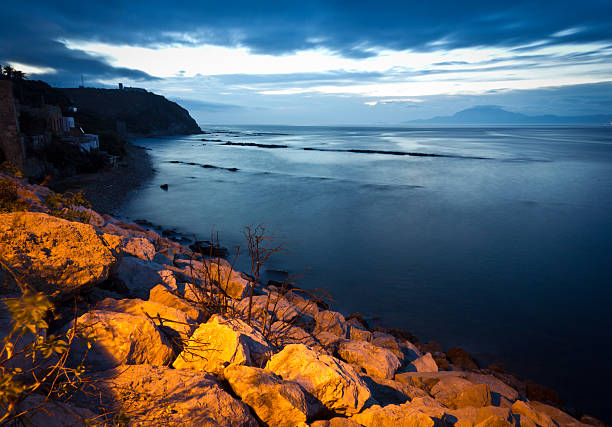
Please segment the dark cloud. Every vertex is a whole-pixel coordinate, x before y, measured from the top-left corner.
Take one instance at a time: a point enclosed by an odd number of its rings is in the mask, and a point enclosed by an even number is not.
[[[360,58],[375,55],[379,49],[411,49],[422,51],[434,49],[485,46],[515,47],[544,40],[548,45],[561,43],[612,42],[612,3],[608,0],[586,0],[577,5],[575,1],[519,0],[511,2],[471,1],[458,2],[454,0],[430,2],[392,1],[361,1],[319,0],[303,2],[271,1],[192,2],[188,1],[169,2],[160,0],[88,2],[37,0],[5,3],[0,18],[0,61],[15,61],[58,69],[55,81],[72,80],[81,73],[100,78],[151,79],[145,72],[110,66],[106,58],[67,48],[58,40],[71,39],[151,47],[158,47],[170,44],[191,45],[205,42],[225,46],[245,46],[258,53],[283,54],[307,48],[323,47],[347,57]]]

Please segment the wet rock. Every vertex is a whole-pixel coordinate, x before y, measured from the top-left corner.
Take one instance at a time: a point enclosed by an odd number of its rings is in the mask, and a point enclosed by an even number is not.
[[[482,407],[491,405],[491,397],[489,385],[484,384],[474,384],[467,380],[462,378],[449,376],[441,379],[436,385],[431,388],[430,393],[435,399],[450,408],[457,409],[467,407]]]
[[[183,351],[172,364],[176,369],[186,368],[204,371],[219,375],[228,364],[240,364],[260,367],[264,365],[272,352],[271,348],[261,335],[247,324],[237,319],[229,319],[219,315],[215,315],[197,329],[189,340]]]
[[[296,382],[284,381],[280,377],[269,371],[263,369],[240,365],[229,365],[223,372],[225,378],[229,383],[235,394],[239,396],[242,401],[252,408],[259,418],[268,425],[293,427],[306,421],[309,413],[308,401],[302,388]]]
[[[88,394],[77,398],[91,406],[98,404],[106,412],[121,413],[128,419],[130,425],[149,426],[173,425],[178,426],[235,426],[256,427],[258,424],[244,403],[235,399],[223,389],[215,378],[207,374],[191,370],[173,369],[145,364],[133,366],[122,366],[101,373],[95,378],[96,394],[100,398],[92,399]]]
[[[384,349],[363,341],[353,341],[347,340],[339,344],[337,351],[338,355],[345,361],[365,370],[370,376],[388,379],[392,379],[401,364],[399,360],[390,350]]]
[[[112,368],[122,364],[138,364],[149,363],[155,365],[167,365],[174,356],[172,347],[153,322],[146,317],[123,313],[108,311],[92,310],[77,319],[76,336],[70,352],[72,362],[78,364],[86,354],[85,364],[92,370],[102,370]],[[87,350],[87,341],[91,342],[91,350]]]
[[[0,214],[0,257],[20,279],[35,289],[48,293],[59,292],[61,296],[67,296],[83,288],[91,287],[104,281],[116,270],[119,263],[119,254],[120,238],[112,235],[97,233],[91,225],[68,221],[41,213],[27,212]],[[0,282],[14,283],[12,277],[0,267]]]
[[[366,385],[351,366],[344,362],[331,356],[320,354],[301,344],[294,344],[286,346],[281,352],[274,355],[265,367],[288,381],[295,381],[315,397],[326,407],[331,411],[346,415],[355,414],[361,410],[371,395]]]

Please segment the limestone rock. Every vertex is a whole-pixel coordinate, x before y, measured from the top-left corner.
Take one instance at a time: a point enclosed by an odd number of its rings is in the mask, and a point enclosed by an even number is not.
[[[315,327],[315,335],[321,332],[329,332],[341,338],[346,338],[348,331],[348,325],[343,315],[337,312],[326,310],[320,312],[315,315],[316,326]]]
[[[463,371],[477,370],[479,367],[475,359],[465,350],[458,347],[454,347],[447,350],[446,354],[447,358],[451,361],[451,363]]]
[[[552,418],[552,420],[562,427],[586,427],[586,424],[582,423],[568,414],[553,406],[542,403],[541,402],[531,401],[530,404],[533,409],[540,413],[547,415]]]
[[[144,316],[108,311],[92,310],[79,317],[76,324],[77,337],[74,341],[70,352],[70,356],[73,363],[79,363],[82,357],[86,354],[85,364],[93,370],[102,370],[112,368],[122,364],[138,364],[149,363],[155,365],[166,365],[171,361],[174,355],[172,347],[153,322]],[[87,352],[86,339],[92,339],[92,349]]]
[[[421,406],[412,402],[408,402],[401,405],[389,405],[383,406],[375,405],[358,414],[351,417],[351,421],[355,421],[366,427],[388,427],[392,426],[413,427],[434,427],[434,421]]]
[[[287,346],[280,352],[273,356],[267,364],[266,368],[281,376],[284,380],[297,382],[307,391],[315,397],[326,407],[332,411],[347,415],[354,414],[361,410],[371,395],[366,385],[351,366],[331,356],[320,354],[301,344],[292,344]]]
[[[26,212],[0,214],[0,257],[22,281],[40,291],[51,293],[58,290],[61,294],[70,294],[81,288],[95,285],[104,281],[116,270],[119,260],[120,239],[115,236],[97,233],[92,226],[76,222],[71,222],[42,213]],[[0,283],[10,276],[0,268]]]
[[[106,411],[112,410],[124,414],[130,421],[129,425],[150,426],[172,425],[177,426],[235,426],[256,427],[258,424],[245,405],[231,396],[223,389],[215,378],[204,373],[149,365],[138,365],[134,366],[122,366],[100,373],[95,384],[97,393],[101,398],[99,402],[87,395],[79,397],[90,406],[98,404]]]
[[[510,407],[515,400],[519,398],[519,393],[514,389],[499,379],[491,375],[487,375],[474,372],[465,372],[465,378],[476,384],[485,384],[489,386],[491,392],[492,404],[495,406],[499,406]]]
[[[124,256],[120,264],[117,275],[125,284],[133,296],[144,299],[148,297],[150,290],[157,285],[164,282],[160,274],[165,268],[158,264],[152,262],[148,262],[132,256]]]
[[[29,411],[20,419],[20,423],[14,423],[14,425],[24,425],[54,427],[63,427],[67,426],[76,427],[84,427],[89,425],[85,420],[93,421],[97,419],[97,415],[88,409],[75,406],[69,403],[46,400],[46,396],[35,394],[31,394],[18,404],[18,410],[23,411]],[[4,414],[0,409],[0,417]]]
[[[313,318],[319,313],[319,309],[315,301],[300,295],[299,291],[292,290],[292,291],[287,292],[284,296],[285,299],[296,307],[300,314],[304,314]]]
[[[186,368],[206,371],[217,375],[223,372],[226,365],[237,364],[263,366],[271,354],[272,349],[262,336],[247,324],[238,319],[229,319],[219,315],[213,315],[208,322],[200,325],[189,340],[183,351],[172,365],[177,369]]]
[[[271,333],[269,339],[276,347],[281,348],[289,344],[303,344],[310,348],[320,352],[325,351],[322,345],[310,334],[303,329],[295,325],[279,321],[277,321],[271,325]]]
[[[340,357],[347,362],[358,366],[363,369],[371,376],[388,379],[392,379],[396,371],[401,365],[399,359],[389,350],[377,347],[364,341],[352,341],[348,340],[339,344],[337,351]]]
[[[438,372],[438,367],[430,352],[425,354],[425,355],[418,358],[419,359],[414,360],[408,365],[406,370],[412,372]]]
[[[419,398],[429,397],[428,393],[416,387],[407,385],[393,380],[372,377],[363,374],[362,378],[371,392],[373,399],[377,401],[380,405],[384,406],[388,404],[402,404],[415,398]]]
[[[190,337],[197,325],[197,318],[192,318],[182,311],[175,308],[166,306],[157,302],[145,301],[138,299],[126,299],[118,300],[111,298],[106,298],[96,304],[95,309],[118,312],[150,317],[158,327],[165,327],[177,332],[180,338],[185,340]]]
[[[391,335],[383,332],[376,331],[373,333],[372,344],[373,344],[379,347],[387,349],[393,352],[397,356],[399,360],[403,362],[405,358],[405,356],[401,349],[399,344],[395,338]]]
[[[457,427],[471,427],[477,425],[486,421],[485,425],[491,426],[510,427],[509,421],[511,418],[509,408],[502,408],[494,406],[489,406],[480,408],[470,407],[466,407],[447,411],[443,419],[448,423]]]
[[[372,333],[364,328],[354,324],[349,324],[349,330],[348,335],[351,340],[356,341],[368,341],[368,342],[372,341],[373,337]]]
[[[318,332],[318,333],[314,332],[313,335],[321,344],[326,351],[331,354],[335,353],[339,344],[345,340],[332,333],[326,331]]]
[[[196,306],[167,289],[167,287],[163,285],[157,285],[149,291],[149,301],[156,302],[165,306],[174,308],[183,312],[190,318],[198,320],[203,320],[203,314]]]
[[[518,400],[511,406],[512,413],[520,416],[519,420],[521,425],[523,425],[523,418],[527,418],[537,425],[543,427],[555,427],[556,425],[552,418],[546,414],[538,411],[528,403]]]
[[[268,325],[271,321],[278,320],[285,322],[290,322],[298,317],[298,312],[295,307],[282,297],[280,299],[275,295],[270,296],[268,301],[268,295],[253,296],[251,311],[251,319],[256,319],[263,324],[264,316]],[[247,318],[250,299],[249,297],[245,297],[237,304],[236,309],[241,316],[245,319]]]
[[[239,365],[230,365],[224,369],[224,377],[229,383],[234,393],[240,397],[242,401],[252,408],[260,419],[269,425],[293,427],[306,421],[309,413],[308,403],[303,390],[297,383],[283,380],[272,372],[258,368]]]
[[[362,427],[362,424],[356,422],[346,418],[336,417],[329,420],[317,420],[310,424],[311,427]]]
[[[147,261],[152,261],[156,253],[155,248],[151,242],[148,239],[136,237],[128,238],[123,239],[122,250],[125,254],[133,256],[141,259]]]
[[[437,400],[449,408],[457,409],[469,406],[476,407],[491,406],[491,397],[489,385],[484,384],[474,384],[463,378],[448,376],[440,380],[436,385],[432,387],[430,393]]]

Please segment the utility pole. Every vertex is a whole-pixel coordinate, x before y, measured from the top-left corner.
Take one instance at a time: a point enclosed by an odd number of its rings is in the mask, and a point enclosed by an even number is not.
[[[84,88],[84,80],[82,72],[81,75],[81,88]]]

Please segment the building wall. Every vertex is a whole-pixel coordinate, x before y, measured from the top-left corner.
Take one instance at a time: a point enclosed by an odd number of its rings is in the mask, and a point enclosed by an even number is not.
[[[22,139],[20,135],[18,118],[13,95],[12,82],[0,79],[0,150],[3,154],[3,158],[7,160],[13,165],[21,169],[24,167],[25,153]]]

